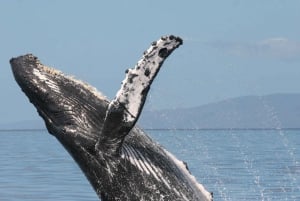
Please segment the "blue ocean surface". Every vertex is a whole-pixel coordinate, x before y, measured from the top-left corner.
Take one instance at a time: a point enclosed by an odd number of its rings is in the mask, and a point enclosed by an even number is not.
[[[273,200],[300,201],[300,130],[151,130],[146,132],[180,159],[188,163],[188,167],[198,181],[214,194],[214,200],[219,201],[230,200],[234,201],[251,200]],[[76,164],[56,139],[44,131],[0,131],[0,201],[39,201],[43,200],[70,201],[94,201],[99,200],[94,191]]]

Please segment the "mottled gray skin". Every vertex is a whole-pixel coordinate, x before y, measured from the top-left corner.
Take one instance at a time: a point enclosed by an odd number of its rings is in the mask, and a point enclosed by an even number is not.
[[[150,138],[141,130],[135,124],[139,116],[151,84],[163,62],[173,50],[182,44],[182,39],[172,36],[166,36],[155,42],[151,46],[144,54],[143,58],[138,62],[134,69],[129,70],[120,90],[111,102],[89,85],[67,76],[56,70],[45,66],[34,56],[30,54],[11,59],[10,61],[15,79],[32,104],[36,107],[39,114],[44,120],[48,131],[58,139],[78,164],[88,179],[98,195],[104,201],[138,201],[143,200],[152,201],[163,200],[167,201],[186,200],[212,200],[211,195],[199,184],[195,180],[177,159]]]

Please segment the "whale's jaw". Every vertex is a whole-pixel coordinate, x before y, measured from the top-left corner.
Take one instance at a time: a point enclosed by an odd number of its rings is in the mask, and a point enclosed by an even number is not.
[[[11,59],[10,61],[15,79],[32,104],[36,107],[39,114],[43,118],[50,133],[57,137],[61,134],[72,130],[72,126],[85,123],[85,127],[95,128],[98,132],[98,134],[91,132],[85,132],[86,137],[92,138],[97,141],[99,133],[103,125],[106,110],[109,102],[105,96],[104,96],[94,88],[85,83],[75,79],[70,76],[65,75],[61,72],[50,67],[43,65],[36,57],[30,54]],[[92,113],[95,116],[91,116]]]
[[[15,79],[23,91],[34,105],[46,124],[48,131],[58,139],[71,155],[85,174],[100,198],[104,201],[123,200],[164,200],[168,201],[175,200],[198,200],[207,201],[212,200],[211,194],[190,175],[182,163],[152,140],[141,130],[135,126],[143,107],[150,86],[166,58],[178,47],[183,43],[179,37],[171,36],[166,36],[153,43],[133,69],[129,69],[120,89],[113,100],[109,100],[90,85],[66,75],[59,71],[44,65],[34,56],[30,54],[11,59],[10,61]]]

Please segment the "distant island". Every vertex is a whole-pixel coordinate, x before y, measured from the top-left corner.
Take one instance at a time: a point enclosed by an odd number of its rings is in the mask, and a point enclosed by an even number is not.
[[[144,110],[138,122],[139,126],[145,129],[283,129],[287,128],[291,129],[296,128],[300,128],[300,94],[271,94],[273,95],[257,96],[248,96],[233,98],[213,103],[190,108],[184,108],[149,111]],[[9,124],[1,125],[0,123],[0,130],[41,129],[46,129],[43,121],[40,119],[38,120],[32,120],[17,122],[13,122]]]
[[[272,129],[295,128],[300,128],[300,94],[271,94],[273,95],[259,96],[247,96],[229,99],[214,103],[204,105],[197,107],[165,110],[153,111],[144,111],[138,123],[142,128],[153,129],[222,129]]]

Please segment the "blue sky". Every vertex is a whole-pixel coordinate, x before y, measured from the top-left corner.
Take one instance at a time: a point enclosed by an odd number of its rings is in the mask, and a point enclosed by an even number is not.
[[[15,82],[9,64],[9,58],[28,53],[33,53],[45,64],[59,69],[91,84],[110,98],[114,97],[125,75],[125,69],[133,67],[152,41],[157,40],[161,35],[172,34],[180,36],[184,39],[184,45],[175,51],[165,63],[160,73],[152,86],[145,109],[151,110],[165,108],[188,107],[219,101],[227,98],[248,95],[262,95],[276,93],[300,93],[300,11],[300,1],[265,0],[241,1],[237,0],[215,1],[140,1],[91,1],[53,0],[49,1],[17,0],[1,1],[0,10],[0,71],[1,109],[0,123],[39,119],[37,113]]]

